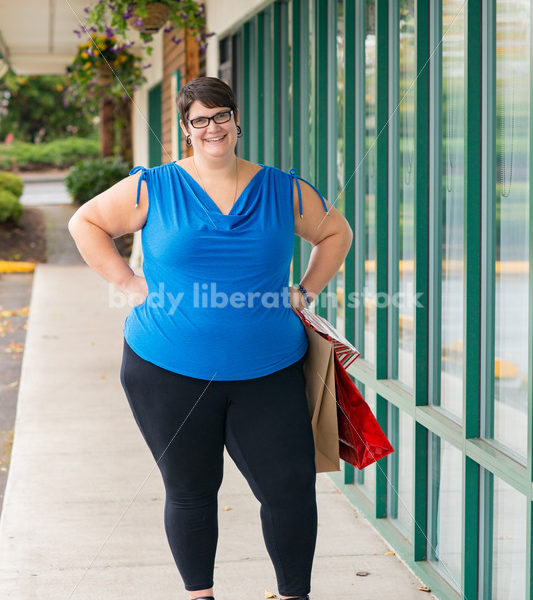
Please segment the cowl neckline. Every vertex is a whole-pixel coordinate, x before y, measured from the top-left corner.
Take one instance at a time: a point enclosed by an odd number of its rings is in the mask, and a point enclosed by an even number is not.
[[[200,201],[209,212],[214,213],[220,217],[231,217],[237,214],[236,212],[241,204],[245,205],[251,191],[259,181],[261,183],[264,177],[264,174],[267,169],[265,165],[259,165],[263,168],[256,172],[239,195],[228,213],[224,213],[198,182],[182,167],[175,162],[171,162],[175,167],[177,172],[184,178],[194,196]]]

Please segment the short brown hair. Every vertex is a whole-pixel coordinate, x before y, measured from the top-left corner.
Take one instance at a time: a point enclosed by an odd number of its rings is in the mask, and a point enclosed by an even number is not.
[[[177,102],[178,113],[186,128],[188,128],[189,111],[192,104],[197,101],[210,108],[223,107],[228,107],[234,111],[234,119],[237,107],[234,93],[230,86],[220,79],[213,77],[200,77],[192,80],[185,84],[178,93]]]

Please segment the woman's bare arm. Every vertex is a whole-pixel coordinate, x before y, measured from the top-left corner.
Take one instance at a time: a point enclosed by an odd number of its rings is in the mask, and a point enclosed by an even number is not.
[[[127,295],[134,291],[131,284],[139,294],[143,289],[142,282],[134,281],[136,277],[132,270],[116,249],[113,238],[140,230],[145,225],[148,206],[148,195],[145,183],[141,183],[141,190],[138,207],[135,207],[138,181],[141,174],[139,173],[125,178],[81,206],[68,221],[68,228],[82,257],[89,266],[105,279]]]
[[[322,201],[314,189],[305,182],[299,181],[302,197],[302,208],[303,218],[300,218],[299,209],[298,194],[295,180],[294,185],[294,199],[295,233],[313,245],[307,269],[301,282],[312,298],[316,298],[338,271],[350,249],[353,239],[353,231],[344,216],[326,200],[329,215],[326,215]]]

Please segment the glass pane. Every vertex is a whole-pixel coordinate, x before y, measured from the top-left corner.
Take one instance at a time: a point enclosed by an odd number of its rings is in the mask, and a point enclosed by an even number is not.
[[[388,508],[388,515],[392,522],[408,540],[412,542],[413,502],[412,472],[413,452],[413,420],[410,416],[389,403],[389,438],[396,451],[388,456],[388,462],[389,482],[387,494]]]
[[[499,478],[494,477],[493,563],[492,588],[493,600],[521,600],[526,598],[525,588],[526,580],[525,572],[527,513],[527,506],[525,497]]]
[[[441,290],[441,369],[440,396],[435,402],[461,421],[463,410],[462,390],[463,378],[463,340],[464,244],[464,142],[465,84],[465,6],[464,0],[442,0],[442,96],[441,119],[442,134],[441,155],[441,199],[440,216],[436,218],[440,224],[442,261]]]
[[[494,438],[525,458],[527,443],[527,401],[528,343],[528,260],[529,134],[530,5],[518,0],[497,1],[496,102],[496,242],[495,327]]]
[[[399,192],[399,288],[398,301],[393,304],[399,312],[398,327],[398,353],[397,378],[410,388],[413,388],[414,279],[414,153],[415,149],[414,130],[414,110],[416,69],[415,54],[415,29],[414,0],[406,0],[400,4],[400,45],[399,60],[400,64],[399,97],[401,102],[399,106],[399,167],[400,171]]]
[[[364,348],[359,348],[363,357],[371,363],[375,363],[376,299],[376,262],[375,215],[376,174],[376,39],[375,16],[375,0],[366,0],[365,57],[365,138],[366,142],[364,164],[365,212],[365,269],[366,273],[364,290],[365,306],[365,325]]]
[[[356,481],[364,492],[369,497],[373,504],[375,504],[375,492],[376,470],[376,462],[364,468],[362,471],[357,471],[356,476]],[[364,386],[364,398],[374,414],[376,410],[376,393],[368,386]],[[363,386],[356,380],[356,384],[359,390],[363,390]]]
[[[430,432],[428,438],[429,483],[428,498],[428,544],[427,555],[432,565],[456,590],[461,591],[461,568],[462,560],[461,543],[462,521],[462,482],[463,478],[462,453],[451,445]]]

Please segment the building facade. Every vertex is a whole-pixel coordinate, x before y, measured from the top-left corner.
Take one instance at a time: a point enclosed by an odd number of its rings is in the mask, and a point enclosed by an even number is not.
[[[347,465],[330,476],[439,598],[531,599],[533,470],[532,349],[533,296],[531,286],[532,223],[530,173],[531,4],[529,0],[394,0],[282,0],[259,2],[207,1],[208,29],[215,32],[204,59],[188,59],[187,45],[174,51],[160,47],[161,71],[138,98],[160,130],[164,162],[181,157],[187,150],[176,129],[175,94],[181,83],[198,74],[218,75],[232,84],[238,97],[243,135],[237,150],[243,158],[295,171],[313,182],[350,222],[356,237],[345,263],[317,302],[317,312],[330,319],[363,353],[349,370],[395,448],[395,453],[360,472]],[[152,164],[147,128],[138,117],[136,135],[136,164]],[[308,243],[296,238],[291,278],[296,282],[303,276],[311,248]],[[160,114],[149,110],[159,103]]]

